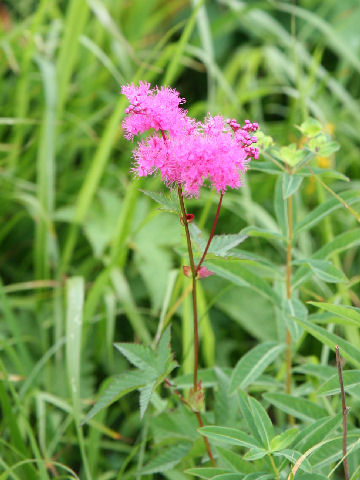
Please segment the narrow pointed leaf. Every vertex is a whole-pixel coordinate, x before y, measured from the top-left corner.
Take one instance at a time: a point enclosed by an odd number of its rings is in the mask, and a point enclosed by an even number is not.
[[[282,450],[286,448],[294,442],[299,432],[298,426],[287,430],[278,435],[271,439],[270,446],[271,451],[277,451]]]
[[[229,392],[230,394],[235,392],[237,388],[244,389],[256,380],[264,371],[284,349],[284,345],[279,344],[275,342],[266,342],[255,347],[243,356],[236,365],[233,371],[230,382]]]
[[[310,268],[317,277],[323,281],[329,283],[333,283],[346,282],[347,280],[346,276],[330,262],[326,260],[321,260],[311,259],[307,262]]]
[[[218,475],[226,473],[229,473],[229,470],[221,468],[213,467],[194,467],[196,468],[191,468],[185,471],[188,475],[192,475],[196,477],[198,477],[202,479],[210,479],[214,478]]]
[[[271,403],[284,412],[306,421],[311,421],[327,416],[327,411],[322,407],[304,398],[296,397],[288,394],[282,393],[268,393],[264,395],[265,399]]]
[[[230,445],[234,445],[243,446],[247,448],[261,448],[261,446],[256,439],[241,431],[237,429],[229,427],[213,426],[206,426],[198,429],[199,432],[210,439],[226,443]]]
[[[353,392],[356,396],[360,396],[360,370],[348,370],[343,372],[343,377],[344,387],[345,391],[351,391],[348,393],[352,393],[352,389],[356,390]],[[338,395],[340,392],[339,379],[337,374],[335,374],[327,381],[320,386],[316,393],[321,396],[334,395]]]
[[[303,177],[298,175],[291,175],[287,173],[283,173],[282,191],[283,199],[285,200],[295,193],[299,188],[303,180]]]
[[[155,473],[164,472],[169,470],[176,466],[187,454],[190,450],[193,444],[189,443],[178,443],[180,444],[173,445],[167,448],[150,460],[139,473],[141,475],[149,475]]]
[[[360,308],[352,307],[351,306],[337,305],[332,304],[323,302],[307,302],[310,304],[318,307],[324,310],[334,314],[340,317],[350,321],[354,326],[360,326]]]

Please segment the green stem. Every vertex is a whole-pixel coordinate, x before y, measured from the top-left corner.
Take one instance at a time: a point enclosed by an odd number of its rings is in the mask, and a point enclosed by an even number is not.
[[[270,454],[269,456],[271,464],[275,474],[277,480],[280,480],[280,475],[275,463],[275,462],[272,455]]]

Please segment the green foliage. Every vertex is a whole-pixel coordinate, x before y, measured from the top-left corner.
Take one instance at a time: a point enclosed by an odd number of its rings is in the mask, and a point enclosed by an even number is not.
[[[319,480],[343,478],[341,397],[334,352],[339,344],[348,408],[348,459],[351,480],[359,477],[360,366],[359,231],[359,65],[357,44],[360,9],[356,2],[257,2],[230,0],[161,2],[157,0],[118,2],[92,0],[46,1],[19,0],[0,4],[2,115],[0,119],[1,193],[0,374],[0,400],[1,408],[0,479],[151,479],[187,480],[194,478],[225,480]],[[192,322],[189,280],[182,277],[185,246],[176,193],[162,186],[159,178],[134,179],[130,173],[131,151],[122,138],[121,124],[127,102],[119,93],[122,84],[141,80],[174,86],[186,99],[189,113],[198,118],[210,113],[260,122],[261,132],[257,133],[260,158],[250,163],[244,188],[225,193],[217,229],[204,264],[217,275],[199,280],[200,366],[199,374],[205,406],[202,429],[188,404],[193,385]],[[197,261],[207,242],[219,195],[204,189],[199,198],[184,201],[197,220],[189,225]],[[286,386],[286,328],[291,334],[292,375],[289,390]],[[202,439],[208,437],[217,465],[212,466]],[[286,256],[290,248],[290,276],[287,280]],[[290,473],[296,461],[301,464],[293,478]]]

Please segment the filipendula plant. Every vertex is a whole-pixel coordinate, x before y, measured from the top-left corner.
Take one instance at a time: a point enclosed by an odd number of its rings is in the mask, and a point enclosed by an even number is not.
[[[328,260],[316,258],[306,259],[294,253],[298,225],[294,224],[293,200],[307,176],[315,177],[325,188],[321,176],[342,177],[330,169],[324,170],[316,168],[316,158],[330,156],[339,148],[324,131],[319,123],[311,119],[298,127],[305,139],[304,145],[293,144],[280,148],[275,147],[272,139],[261,134],[253,135],[259,126],[246,119],[242,126],[233,119],[208,115],[202,123],[191,118],[181,106],[185,101],[176,90],[166,87],[151,89],[148,83],[140,82],[139,86],[123,85],[122,92],[130,102],[123,125],[126,139],[131,140],[137,135],[149,132],[134,148],[132,172],[140,178],[158,173],[170,192],[168,196],[153,192],[144,192],[168,211],[177,214],[184,228],[189,264],[183,266],[183,274],[191,279],[193,322],[193,375],[171,378],[173,371],[177,366],[170,347],[170,326],[160,321],[152,346],[117,342],[116,347],[135,368],[114,378],[85,418],[84,423],[125,394],[135,390],[140,391],[140,419],[144,416],[151,402],[158,413],[152,424],[156,452],[145,465],[138,465],[136,475],[164,474],[168,478],[189,478],[171,476],[174,467],[181,462],[180,471],[186,469],[186,474],[203,478],[231,479],[286,478],[290,480],[295,474],[303,480],[321,480],[344,454],[344,434],[340,433],[341,414],[335,415],[332,409],[303,397],[301,385],[297,386],[293,376],[294,356],[306,331],[334,350],[339,343],[345,358],[349,358],[346,344],[339,336],[330,337],[322,327],[312,327],[308,319],[308,311],[300,296],[300,287],[312,271],[324,282],[343,281],[342,275]],[[199,350],[197,282],[215,273],[239,286],[247,286],[272,301],[279,332],[279,340],[260,343],[243,356],[232,371],[216,367],[211,371],[199,370]],[[214,235],[224,195],[230,189],[239,189],[244,183],[244,175],[251,159],[252,168],[277,176],[274,199],[276,215],[281,231],[276,233],[250,226],[238,234]],[[241,267],[241,261],[249,259],[231,250],[252,234],[280,242],[285,253],[285,267],[274,266],[275,278],[283,278],[280,286],[275,279],[273,288],[246,265]],[[208,186],[217,191],[219,200],[207,242],[194,221],[194,214],[187,212],[185,204],[187,198],[200,198],[202,188]],[[260,402],[246,392],[259,380],[263,372],[280,357],[285,361],[276,378],[264,380],[269,391]],[[160,385],[166,386],[179,401],[177,411],[168,411],[158,392]],[[274,426],[267,411],[270,404],[288,415]],[[203,381],[206,387],[214,387],[214,412],[206,408]],[[355,213],[345,200],[329,189],[337,201]],[[197,458],[202,458],[203,466],[193,468]],[[259,152],[260,147],[264,160],[258,162]],[[299,421],[306,423],[301,427],[295,423]],[[358,434],[352,429],[353,438]]]

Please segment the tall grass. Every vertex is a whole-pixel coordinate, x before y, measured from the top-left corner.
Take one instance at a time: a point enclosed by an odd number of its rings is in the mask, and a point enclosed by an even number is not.
[[[252,118],[281,145],[295,141],[296,126],[309,115],[319,118],[341,145],[341,150],[327,163],[352,179],[347,185],[337,179],[326,180],[334,191],[359,190],[360,94],[359,34],[360,6],[350,0],[344,2],[307,0],[297,2],[221,0],[213,1],[157,0],[109,1],[91,0],[47,1],[0,2],[2,115],[0,119],[1,143],[1,232],[0,339],[1,343],[0,396],[2,410],[0,452],[0,479],[76,478],[97,479],[134,478],[145,458],[153,435],[147,422],[139,423],[135,396],[127,397],[82,428],[79,422],[106,377],[123,371],[126,362],[111,350],[113,341],[141,341],[149,345],[157,330],[159,317],[172,324],[174,348],[186,374],[191,366],[188,296],[179,308],[171,309],[185,289],[182,277],[173,273],[180,265],[179,227],[172,217],[160,213],[150,199],[138,193],[144,183],[129,176],[131,149],[122,138],[121,123],[126,102],[120,94],[120,84],[142,80],[175,86],[189,101],[190,114],[201,117],[208,111],[239,119]],[[256,341],[275,339],[277,326],[266,302],[251,291],[232,288],[220,278],[206,282],[199,293],[202,366],[229,366]],[[227,193],[218,231],[236,232],[248,225],[277,230],[278,213],[273,203],[274,178],[265,172],[249,171],[246,190]],[[356,228],[356,219],[338,207],[329,218],[298,234],[297,259],[318,250],[342,232]],[[350,288],[316,287],[312,299],[329,298],[360,306],[358,286],[359,256],[355,246],[331,255],[352,282]],[[296,215],[301,218],[332,197],[309,176],[295,200]],[[260,254],[278,265],[286,259],[278,243],[253,236],[246,245],[250,254]],[[326,364],[330,352],[309,340],[302,348],[297,360],[308,357]],[[217,200],[209,191],[193,207],[205,227]],[[356,327],[345,327],[342,334],[359,349],[360,337]],[[269,262],[258,266],[261,275],[277,284]],[[147,180],[146,190],[160,190],[159,179]],[[169,471],[165,478],[183,480],[191,476]],[[305,296],[314,288],[310,280],[302,292]],[[354,417],[360,419],[355,404]],[[161,401],[154,407],[161,411]]]

